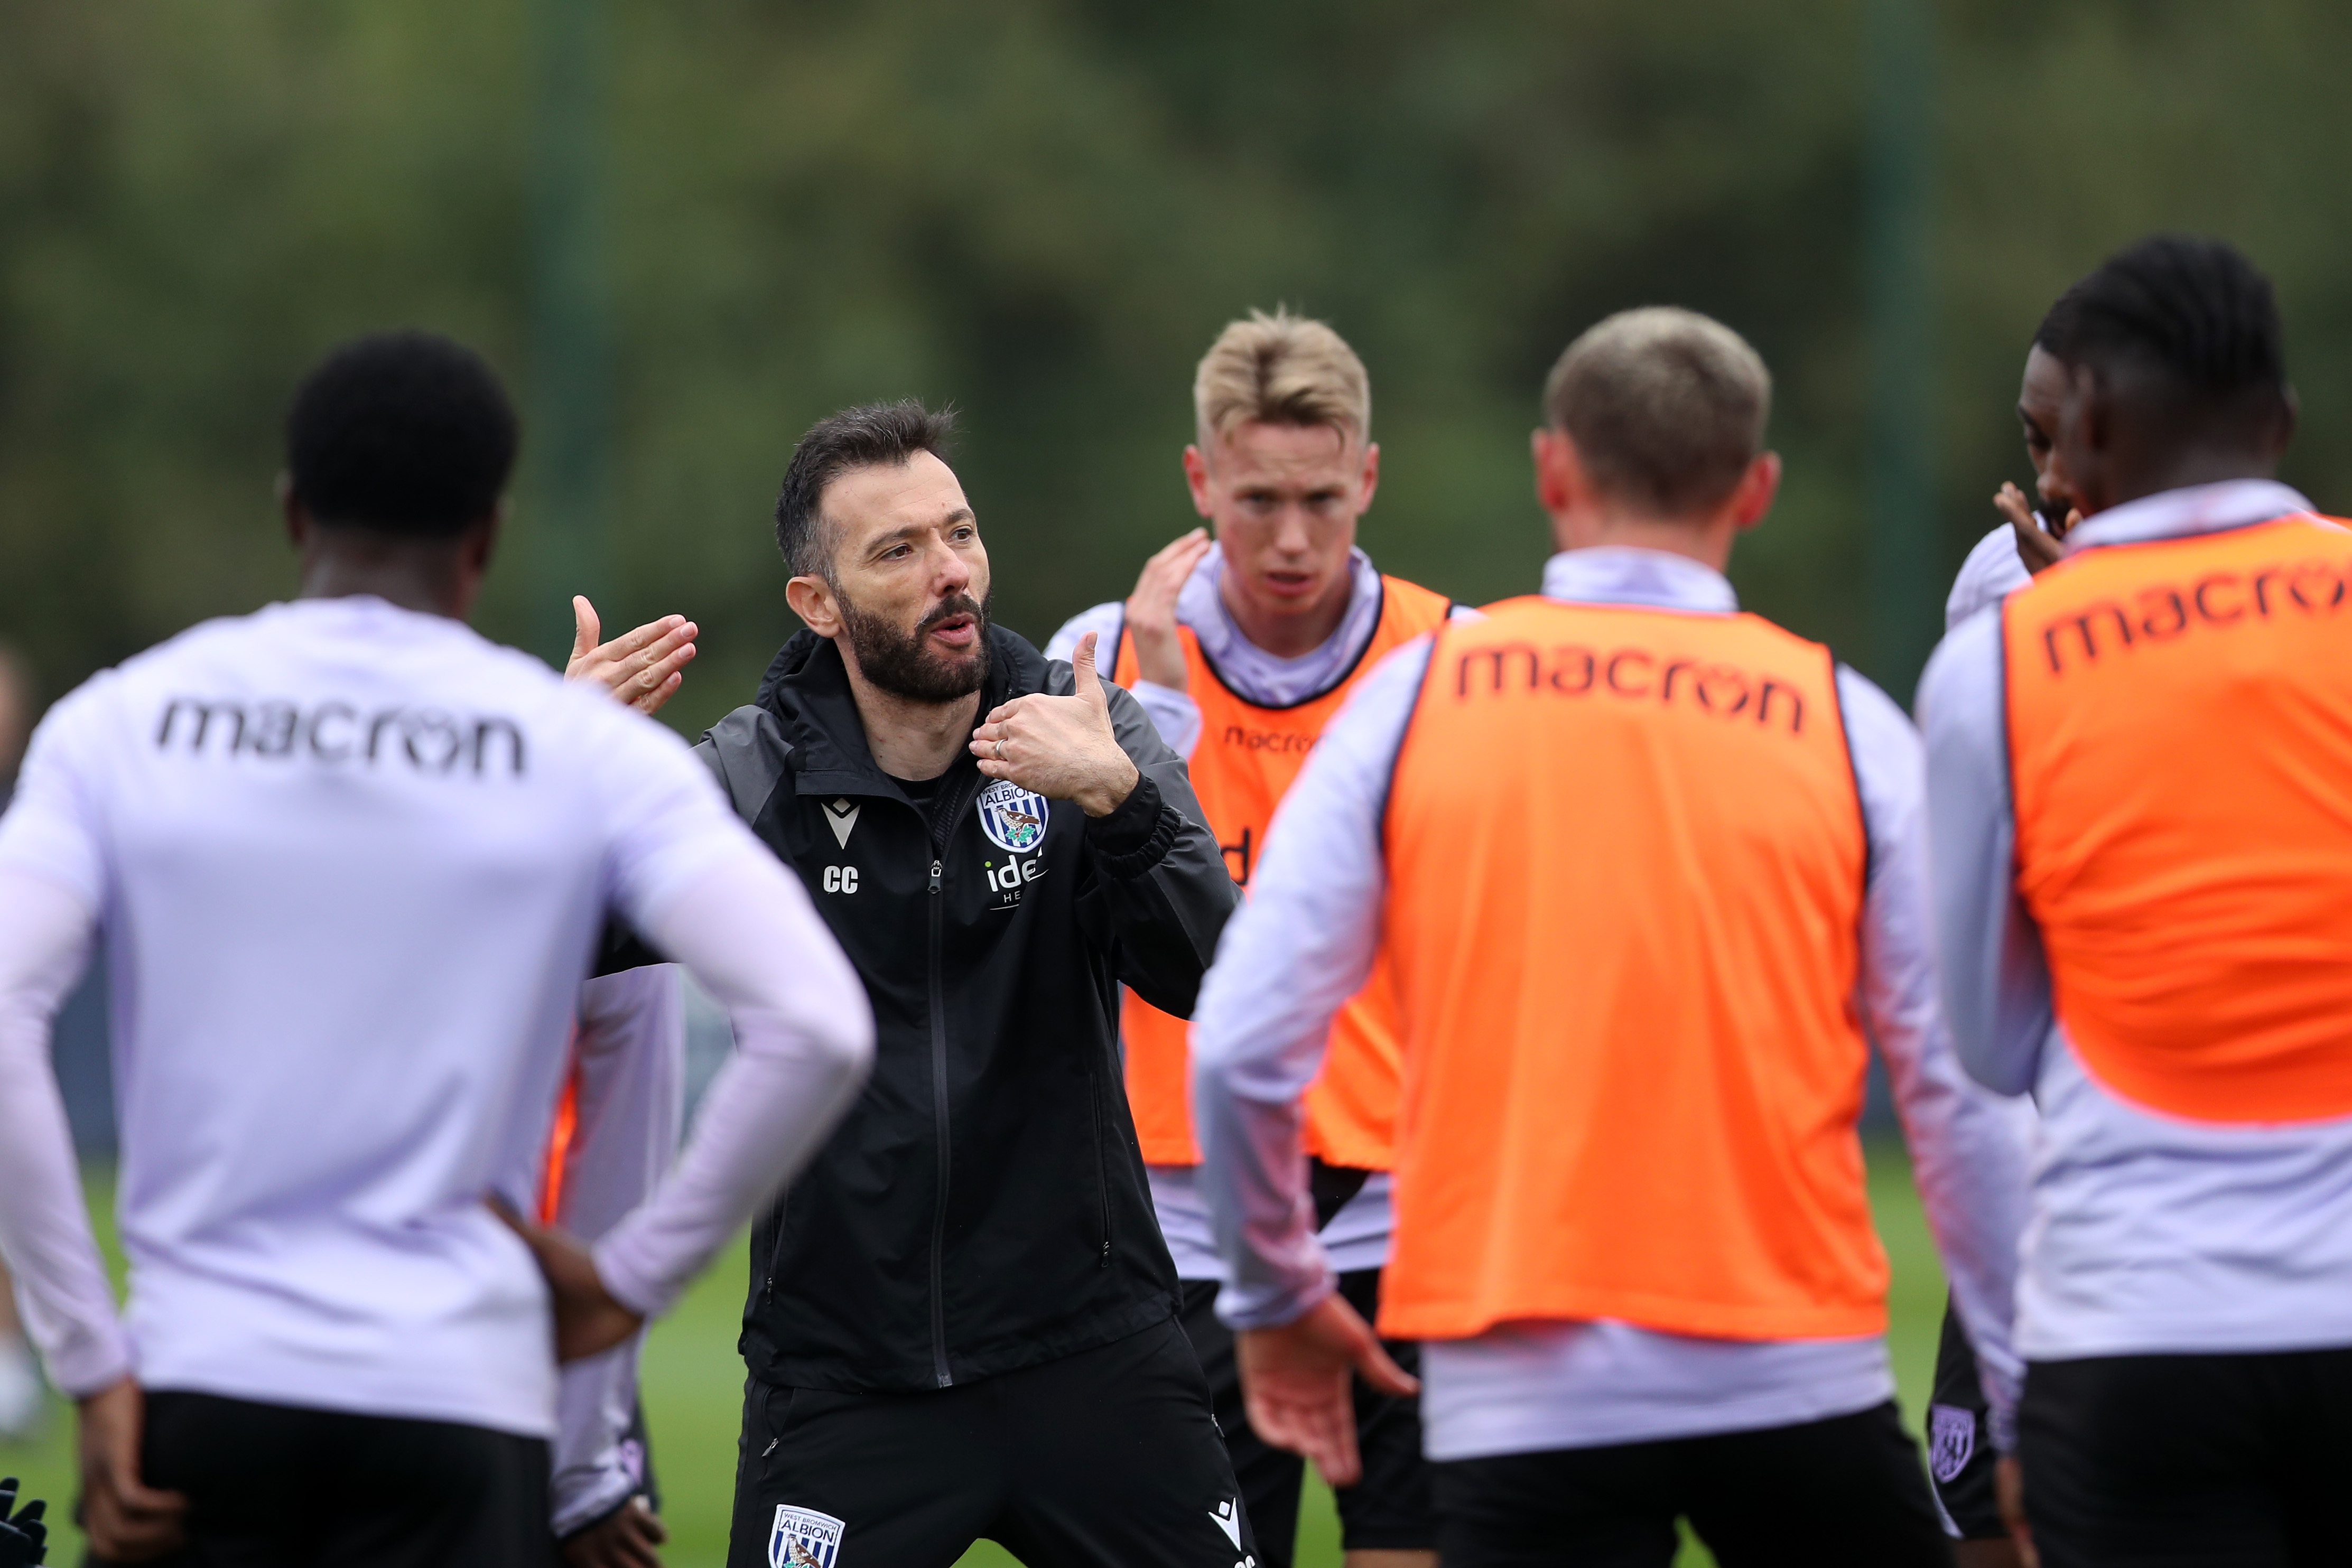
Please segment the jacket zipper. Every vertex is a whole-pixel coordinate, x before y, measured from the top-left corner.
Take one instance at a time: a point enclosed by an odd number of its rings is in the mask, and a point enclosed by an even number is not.
[[[943,909],[942,875],[949,840],[980,779],[975,771],[971,781],[956,783],[929,819],[930,841],[935,853],[929,868],[929,991],[937,1152],[939,1173],[930,1252],[931,1310],[935,1381],[938,1387],[952,1386],[947,1350],[944,1306],[944,1233],[951,1169],[948,1061],[944,1001]],[[940,824],[950,824],[943,833]]]
[[[1097,1066],[1090,1061],[1088,1070],[1089,1110],[1097,1166],[1101,1242],[1098,1267],[1108,1268],[1112,1256],[1112,1234],[1108,1186],[1108,1163],[1104,1149],[1104,1131]]]
[[[762,1309],[772,1306],[775,1285],[775,1271],[784,1222],[783,1200],[780,1197],[777,1201],[773,1225],[771,1228],[771,1239],[761,1300]]]
[[[943,1388],[952,1385],[947,1354],[944,1316],[943,1273],[944,1233],[950,1171],[950,1144],[948,1105],[948,1067],[943,986],[941,860],[935,857],[930,865],[929,918],[929,992],[938,1173],[937,1192],[930,1250],[931,1317],[936,1385]]]

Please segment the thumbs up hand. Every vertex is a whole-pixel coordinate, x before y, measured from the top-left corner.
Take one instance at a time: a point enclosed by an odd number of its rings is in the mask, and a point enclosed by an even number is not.
[[[974,731],[970,746],[983,774],[993,779],[1005,779],[1049,800],[1070,800],[1090,817],[1107,816],[1128,798],[1140,774],[1117,741],[1096,664],[1097,634],[1089,632],[1082,638],[1074,661],[1076,692],[1064,697],[1034,693],[996,707]]]

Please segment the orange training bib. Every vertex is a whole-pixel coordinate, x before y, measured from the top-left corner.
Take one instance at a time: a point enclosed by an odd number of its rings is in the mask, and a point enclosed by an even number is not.
[[[2210,1123],[2295,1121],[2352,1114],[2352,536],[2309,517],[2292,517],[2202,537],[2091,549],[2047,571],[2006,601],[2002,612],[2018,890],[2040,927],[2050,967],[2056,1011],[2089,1072],[2122,1096],[2159,1111]]]
[[[1347,675],[1330,690],[1288,708],[1266,708],[1245,702],[1223,685],[1189,629],[1179,628],[1187,663],[1188,691],[1202,713],[1202,733],[1190,763],[1191,781],[1224,852],[1229,871],[1244,893],[1276,806],[1356,681],[1396,646],[1444,622],[1451,603],[1443,596],[1399,579],[1383,577],[1381,610],[1371,640]],[[1338,1166],[1385,1170],[1390,1165],[1398,1084],[1397,1045],[1391,980],[1383,956],[1361,991],[1344,1005],[1334,1020],[1325,1066],[1307,1098],[1306,1142],[1308,1152]],[[1144,1158],[1150,1164],[1188,1166],[1200,1161],[1189,1113],[1187,1025],[1129,993],[1124,997],[1121,1021],[1128,1090]],[[1131,642],[1122,633],[1112,678],[1130,686],[1139,674]]]
[[[1858,1132],[1867,1054],[1854,1004],[1867,845],[1829,653],[1760,619],[1520,598],[1443,630],[1398,760],[1389,805],[1386,932],[1405,1030],[1395,1250],[1383,1281],[1382,1332],[1409,1339],[1472,1337],[1504,1321],[1616,1319],[1666,1333],[1748,1340],[1854,1336],[1884,1332],[1886,1265],[1870,1221]]]

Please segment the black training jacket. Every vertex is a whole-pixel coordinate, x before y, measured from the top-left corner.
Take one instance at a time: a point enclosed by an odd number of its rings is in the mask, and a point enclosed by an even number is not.
[[[1236,894],[1179,758],[1126,691],[1107,686],[1115,732],[1142,776],[1127,802],[1103,819],[989,781],[966,754],[940,782],[931,821],[871,758],[838,651],[805,631],[781,650],[757,696],[707,733],[698,747],[754,831],[794,871],[865,980],[877,1021],[877,1061],[858,1103],[777,1208],[755,1223],[740,1348],[754,1376],[772,1384],[848,1391],[905,1391],[948,1386],[1065,1356],[1144,1329],[1175,1314],[1178,1282],[1155,1218],[1124,1090],[1116,1030],[1120,982],[1177,1016],[1187,1016]],[[992,669],[979,711],[1027,693],[1072,693],[1074,673],[1005,630],[990,630]]]

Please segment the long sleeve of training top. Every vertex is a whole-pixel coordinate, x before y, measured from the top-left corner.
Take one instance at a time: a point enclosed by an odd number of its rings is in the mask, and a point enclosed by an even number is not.
[[[96,924],[95,913],[76,894],[47,877],[0,869],[0,1250],[15,1279],[22,1319],[55,1384],[69,1396],[83,1397],[131,1375],[133,1358],[88,1219],[65,1112],[49,1058],[53,1015],[87,964]]]
[[[1427,661],[1428,642],[1403,647],[1370,675],[1330,727],[1276,816],[1251,900],[1229,929],[1204,989],[1193,1035],[1195,1124],[1203,1152],[1203,1181],[1231,1275],[1219,1312],[1237,1328],[1291,1321],[1332,1288],[1298,1171],[1299,1097],[1318,1069],[1331,1013],[1367,977],[1378,944],[1385,880],[1380,830],[1389,780]],[[2024,1159],[2016,1118],[1966,1084],[1939,1018],[1927,928],[1920,758],[1916,736],[1895,705],[1861,677],[1841,668],[1839,684],[1871,844],[1871,883],[1861,936],[1860,1008],[1890,1071],[1925,1200],[1997,1408],[2012,1409],[2021,1367],[2008,1339],[2017,1236],[2024,1207]]]
[[[2006,736],[1999,681],[1999,614],[1979,613],[1961,623],[1938,648],[1921,684],[1920,702],[1930,779],[1929,844],[1944,1004],[1960,1058],[1975,1078],[2001,1094],[2021,1095],[2032,1088],[2053,1019],[2050,977],[2038,932],[2013,883],[2015,827],[2010,803]]]
[[[685,1021],[681,980],[675,966],[641,967],[589,980],[582,988],[574,1047],[575,1113],[553,1221],[566,1231],[593,1244],[651,1192],[677,1150],[685,1084]],[[564,1366],[560,1380],[551,1481],[552,1525],[559,1539],[597,1521],[645,1487],[644,1455],[630,1452],[626,1439],[635,1409],[642,1333],[619,1347]]]

